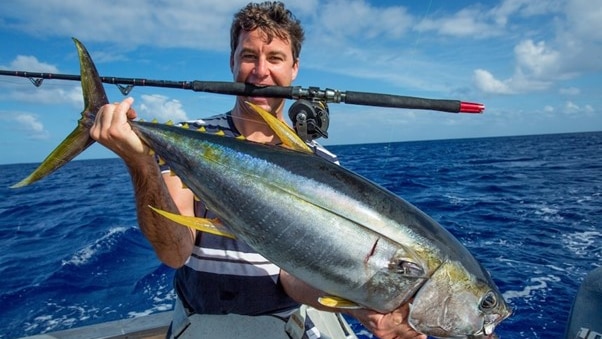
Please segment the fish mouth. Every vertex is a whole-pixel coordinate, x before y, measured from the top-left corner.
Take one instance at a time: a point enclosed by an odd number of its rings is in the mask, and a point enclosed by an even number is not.
[[[509,311],[505,314],[493,314],[486,316],[481,330],[473,336],[468,337],[470,338],[489,339],[499,338],[494,332],[494,331],[498,324],[500,323],[511,315],[511,310],[507,310]]]

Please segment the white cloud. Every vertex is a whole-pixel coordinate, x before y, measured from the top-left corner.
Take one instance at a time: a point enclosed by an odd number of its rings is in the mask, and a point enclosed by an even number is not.
[[[58,71],[57,67],[53,65],[47,63],[41,62],[34,56],[18,55],[9,65],[8,67],[0,66],[5,69],[15,70],[19,70],[35,72],[50,73],[57,73]]]
[[[486,93],[501,94],[512,94],[513,91],[508,84],[508,81],[502,81],[498,80],[489,72],[485,70],[481,69],[474,70],[474,78],[475,86],[481,91]]]
[[[581,106],[576,103],[572,101],[567,101],[564,106],[563,111],[566,114],[572,115],[577,114],[583,114],[590,115],[595,112],[595,110],[592,105],[586,104]]]
[[[528,1],[526,0],[506,0],[491,11],[497,22],[506,25],[512,20],[515,27],[530,27],[529,35],[541,37],[536,39],[528,38],[520,40],[514,47],[515,72],[502,82],[508,86],[509,92],[522,93],[547,89],[554,83],[573,78],[581,74],[594,72],[602,70],[602,65],[599,61],[599,57],[602,53],[602,0],[586,1],[582,0]],[[532,23],[517,21],[516,15],[527,17],[544,14],[555,14],[554,18],[547,21],[549,25],[540,27]],[[480,87],[482,91],[489,93],[501,93],[495,91],[491,91],[491,87]],[[575,89],[560,91],[567,95],[575,95]],[[488,71],[494,80],[492,71]],[[550,32],[545,27],[555,30]]]
[[[494,23],[488,22],[484,12],[479,8],[474,7],[461,10],[452,15],[428,18],[421,21],[416,25],[415,29],[420,32],[427,31],[433,31],[445,36],[478,38],[482,38],[501,34],[500,27]]]
[[[110,42],[124,46],[149,45],[161,47],[188,47],[206,49],[228,49],[228,36],[230,20],[234,12],[249,1],[244,0],[215,2],[211,0],[190,0],[174,2],[165,0],[153,1],[134,0],[127,4],[136,10],[115,10],[123,5],[118,1],[105,1],[83,0],[74,2],[58,0],[40,1],[22,1],[11,6],[3,6],[3,16],[12,18],[6,25],[13,29],[23,31],[35,36],[74,36],[85,41]],[[23,16],[22,13],[36,13],[36,16]]]
[[[38,118],[36,115],[30,113],[16,112],[0,114],[0,119],[5,120],[12,122],[17,130],[22,131],[26,134],[27,138],[34,139],[46,139],[49,137],[49,133],[46,129],[44,125]]]
[[[535,42],[529,39],[522,41],[514,48],[517,65],[521,72],[531,77],[538,79],[553,77],[558,74],[560,55],[558,51],[552,49],[543,41]]]
[[[8,91],[8,96],[11,100],[16,101],[32,103],[43,105],[50,104],[62,104],[66,103],[79,109],[83,109],[83,98],[81,88],[80,86],[57,87],[53,87],[45,85],[37,88],[32,85],[25,88],[21,87],[17,90]]]
[[[559,91],[560,94],[565,95],[572,96],[579,95],[581,91],[580,90],[579,88],[573,87],[569,87],[567,88],[560,88]]]
[[[334,0],[335,1],[324,2],[316,10],[316,16],[309,22],[302,22],[309,30],[308,35],[319,34],[321,39],[327,38],[332,40],[352,43],[353,41],[371,39],[393,39],[402,37],[411,27],[414,20],[413,16],[409,14],[406,8],[401,6],[376,7],[364,1]]]
[[[171,120],[174,122],[178,122],[188,120],[186,113],[183,109],[180,101],[174,99],[170,99],[166,96],[154,94],[156,95],[141,95],[142,102],[139,108],[139,117],[149,120],[156,119],[161,123]]]
[[[571,101],[567,101],[565,104],[564,111],[565,113],[570,114],[578,113],[581,110],[579,106]]]

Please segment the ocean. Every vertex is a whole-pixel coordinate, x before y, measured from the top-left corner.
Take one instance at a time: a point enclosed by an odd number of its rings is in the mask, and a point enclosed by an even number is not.
[[[338,154],[342,165],[372,180],[414,204],[438,221],[459,239],[490,272],[514,312],[496,331],[501,338],[559,338],[563,335],[573,298],[584,276],[602,263],[602,132],[584,133],[335,146],[328,148]],[[160,263],[137,226],[132,190],[127,171],[119,159],[73,161],[57,172],[32,186],[19,189],[8,188],[32,170],[37,164],[0,165],[0,275],[2,279],[0,286],[0,338],[14,338],[170,310],[174,299],[172,284],[173,271]],[[355,322],[354,329],[363,338],[371,337]]]

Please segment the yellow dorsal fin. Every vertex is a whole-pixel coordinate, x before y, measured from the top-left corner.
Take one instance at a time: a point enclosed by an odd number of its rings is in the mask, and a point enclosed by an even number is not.
[[[152,210],[164,217],[177,223],[181,225],[189,227],[203,232],[212,234],[229,238],[236,239],[235,235],[225,229],[225,228],[219,219],[215,218],[215,219],[200,218],[189,216],[185,216],[177,214],[172,213],[149,206]]]
[[[310,147],[288,126],[283,122],[278,119],[271,114],[260,107],[249,102],[246,103],[255,110],[264,120],[270,127],[279,138],[281,141],[283,147],[293,150],[308,153],[313,153]]]
[[[333,308],[346,309],[359,309],[363,307],[352,301],[342,298],[335,296],[326,296],[318,298],[318,301],[321,305]]]

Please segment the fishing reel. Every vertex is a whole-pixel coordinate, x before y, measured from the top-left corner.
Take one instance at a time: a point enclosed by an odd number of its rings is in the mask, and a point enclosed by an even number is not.
[[[289,115],[297,135],[306,142],[310,142],[321,137],[328,138],[329,116],[329,110],[326,102],[318,99],[307,100],[305,99],[299,99],[294,102],[289,109]]]

